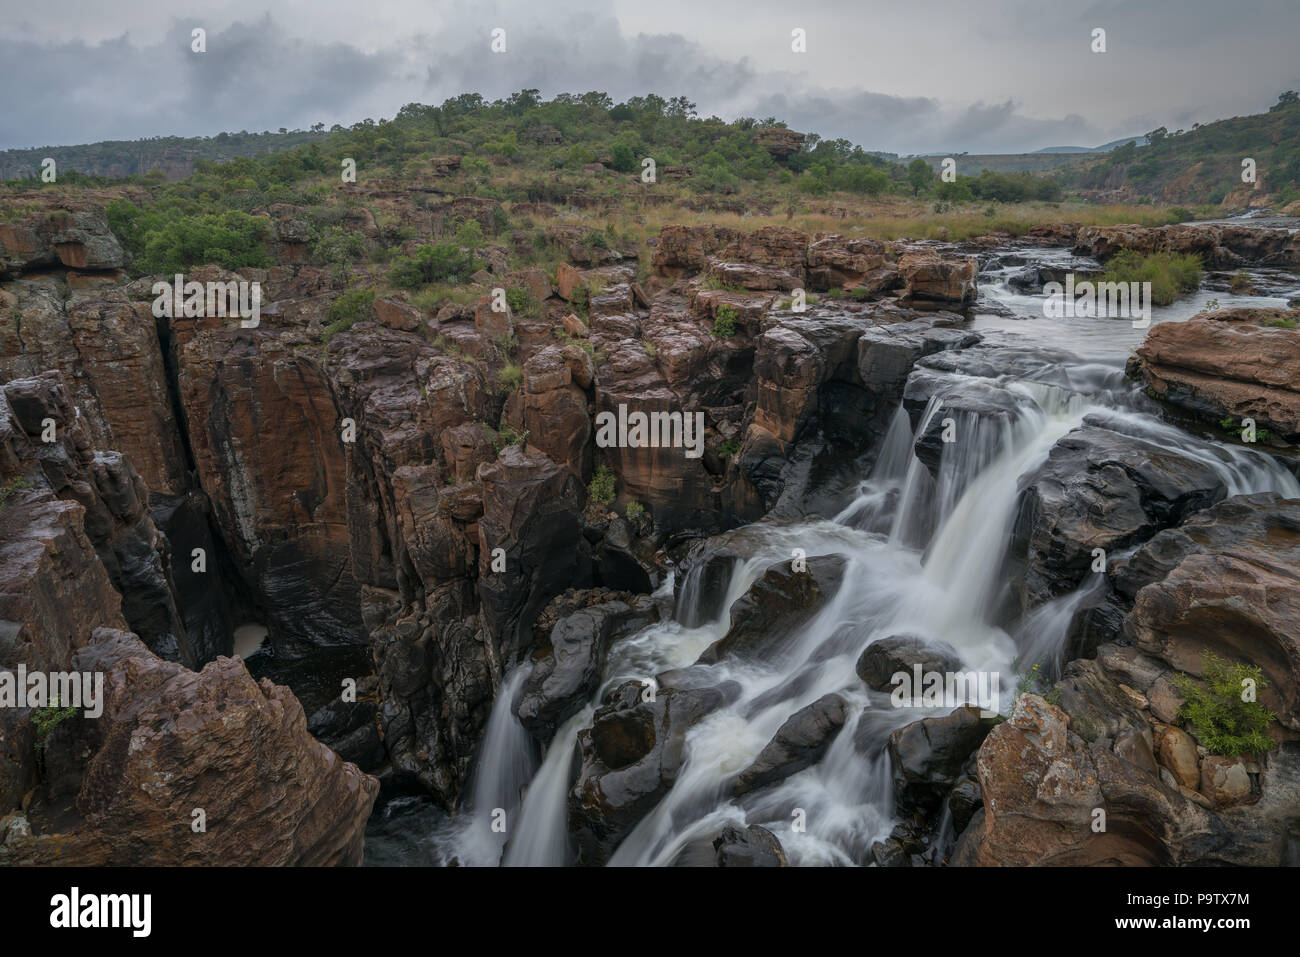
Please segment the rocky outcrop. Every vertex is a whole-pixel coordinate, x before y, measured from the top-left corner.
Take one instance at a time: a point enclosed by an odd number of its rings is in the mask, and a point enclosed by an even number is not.
[[[1216,424],[1227,417],[1235,431],[1244,419],[1253,419],[1258,430],[1269,430],[1289,443],[1300,441],[1300,331],[1300,311],[1233,309],[1200,314],[1183,323],[1161,323],[1151,329],[1129,370],[1146,382],[1150,394],[1194,416]]]
[[[799,152],[807,135],[781,127],[759,127],[754,130],[754,140],[756,144],[766,150],[778,159],[785,159]]]
[[[1284,774],[1277,780],[1277,796],[1263,798],[1253,809],[1210,809],[1210,802],[1160,775],[1152,758],[1150,735],[1130,726],[1112,735],[1030,693],[1019,697],[1012,718],[994,728],[978,752],[977,767],[984,802],[960,840],[951,860],[954,864],[983,866],[1082,865],[1278,864],[1285,858],[1287,842],[1286,802],[1295,799]]]
[[[977,295],[977,283],[978,261],[973,257],[961,259],[940,256],[930,251],[921,250],[905,252],[898,262],[899,273],[906,285],[903,296],[904,301],[919,305],[934,303],[961,306],[973,302]]]
[[[98,716],[87,709],[56,726],[38,749],[31,708],[0,708],[0,834],[0,863],[41,865],[360,864],[365,822],[379,785],[311,738],[298,702],[287,689],[253,681],[239,660],[222,658],[198,672],[160,658],[126,628],[139,622],[142,631],[170,616],[174,646],[155,633],[149,639],[161,650],[186,650],[160,553],[161,539],[143,506],[147,490],[121,454],[93,450],[86,421],[75,414],[56,373],[8,383],[0,394],[0,466],[8,488],[0,514],[0,665],[7,670],[70,671],[102,676],[104,693]],[[54,441],[41,441],[53,422]]]
[[[1170,252],[1200,256],[1207,267],[1219,269],[1234,268],[1246,264],[1294,265],[1300,262],[1300,241],[1285,228],[1271,229],[1209,223],[1152,227],[1129,225],[1080,227],[1074,238],[1076,253],[1104,260],[1125,248],[1145,253]]]
[[[1162,529],[1177,524],[1193,512],[1216,503],[1227,494],[1220,474],[1203,461],[1148,442],[1098,427],[1085,427],[1070,433],[1055,444],[1045,464],[1030,478],[1023,493],[1010,548],[1014,585],[1024,610],[1073,589],[1090,573],[1098,547],[1108,554],[1145,542]]]
[[[1244,661],[1261,667],[1265,680],[1259,698],[1291,732],[1300,731],[1300,503],[1267,493],[1230,498],[1153,537],[1113,575],[1117,593],[1133,603],[1124,625],[1124,636],[1142,651],[1178,671],[1200,676],[1206,650],[1230,661]]]
[[[632,829],[669,792],[681,768],[687,731],[704,717],[728,703],[740,692],[737,685],[689,690],[661,690],[647,702],[647,686],[633,680],[617,688],[594,714],[592,727],[579,732],[578,741],[581,768],[569,798],[570,833],[577,847],[577,864],[602,865]]]
[[[72,205],[52,208],[28,215],[20,220],[0,223],[0,278],[18,275],[35,267],[57,265],[80,270],[109,270],[121,268],[126,260],[120,244],[109,228],[101,208],[91,206]]]

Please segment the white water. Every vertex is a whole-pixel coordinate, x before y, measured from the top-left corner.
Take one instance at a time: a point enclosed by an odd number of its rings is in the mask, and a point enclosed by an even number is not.
[[[992,621],[1004,583],[998,581],[1024,477],[1037,470],[1059,439],[1085,419],[1195,458],[1217,471],[1228,495],[1269,490],[1300,498],[1300,484],[1275,461],[1254,450],[1205,442],[1136,410],[1115,357],[1051,367],[1045,382],[997,380],[1024,401],[1021,413],[1007,423],[957,417],[963,440],[945,447],[937,479],[914,457],[911,422],[900,408],[857,495],[833,520],[813,520],[781,527],[760,523],[748,531],[760,545],[750,558],[735,563],[720,613],[701,614],[697,584],[688,572],[675,616],[618,642],[611,651],[600,695],[560,729],[526,791],[505,857],[506,865],[559,865],[568,861],[567,800],[574,769],[576,732],[588,726],[601,694],[623,681],[690,665],[728,630],[729,608],[767,568],[802,548],[809,557],[838,553],[848,560],[842,587],[815,616],[762,661],[725,659],[711,668],[717,683],[733,680],[743,689],[736,701],[703,719],[687,734],[686,757],[672,789],[623,841],[609,863],[616,865],[670,865],[692,842],[713,837],[725,823],[762,825],[777,835],[793,865],[862,864],[895,824],[886,743],[890,730],[935,712],[890,707],[887,696],[866,691],[853,666],[866,645],[893,634],[919,635],[956,650],[964,668],[999,673],[1004,708],[1015,692],[1015,662],[1045,662],[1049,673],[1059,668],[1067,626],[1098,580],[1086,580],[1077,591],[1035,609],[1009,633]],[[819,763],[739,802],[729,796],[730,779],[750,764],[789,715],[832,691],[849,702],[848,721]],[[498,701],[484,746],[483,769],[498,768],[515,787],[519,763],[502,755],[527,751],[516,720]],[[483,854],[462,830],[461,859],[489,862],[494,843]],[[940,393],[922,415],[917,435],[944,406]],[[801,811],[806,831],[791,827]]]

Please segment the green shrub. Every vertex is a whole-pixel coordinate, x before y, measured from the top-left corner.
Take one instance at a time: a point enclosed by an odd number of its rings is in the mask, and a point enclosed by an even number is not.
[[[364,258],[366,253],[365,241],[361,235],[338,226],[329,226],[313,247],[312,254],[315,261],[325,264],[347,265]]]
[[[537,318],[541,312],[541,305],[538,299],[528,290],[522,287],[513,287],[506,290],[506,300],[512,314],[524,318]]]
[[[626,505],[625,514],[628,520],[633,522],[637,521],[644,515],[646,510],[639,502],[631,501]]]
[[[588,487],[588,493],[589,501],[598,506],[606,506],[615,499],[615,476],[608,467],[603,465],[598,467]]]
[[[35,748],[38,752],[42,751],[48,738],[59,725],[76,715],[78,708],[74,707],[60,708],[56,695],[50,706],[35,709],[32,720],[36,733],[35,738]]]
[[[735,437],[725,441],[718,448],[718,455],[725,457],[730,457],[738,452],[742,443],[740,437]]]
[[[1240,270],[1232,276],[1229,285],[1230,291],[1236,294],[1246,294],[1253,291],[1253,283],[1249,274],[1244,270]]]
[[[480,267],[472,253],[454,244],[440,244],[420,246],[412,256],[398,258],[388,273],[389,282],[400,288],[418,289],[431,283],[445,282],[455,284],[463,283]]]
[[[501,368],[497,376],[497,382],[501,391],[508,393],[513,392],[522,383],[523,375],[523,369],[519,364],[511,362]]]
[[[328,343],[334,335],[350,329],[355,322],[369,316],[371,307],[376,295],[376,291],[367,289],[350,289],[342,294],[328,309],[327,316],[328,324],[322,329],[322,341]]]
[[[735,334],[737,322],[739,317],[736,309],[730,305],[725,304],[718,306],[713,325],[713,334],[721,339],[729,339]]]
[[[1156,305],[1169,305],[1183,295],[1198,290],[1201,281],[1202,267],[1200,258],[1194,255],[1162,252],[1145,254],[1132,250],[1122,250],[1110,260],[1099,282],[1123,283],[1134,282],[1151,282],[1151,302]]]
[[[1185,701],[1179,713],[1189,724],[1199,743],[1213,754],[1225,756],[1265,752],[1275,747],[1275,743],[1265,732],[1275,715],[1256,700],[1245,700],[1245,686],[1252,681],[1256,691],[1266,687],[1260,667],[1240,663],[1231,664],[1207,651],[1203,656],[1203,680],[1199,683],[1184,673],[1173,676],[1175,685]]]

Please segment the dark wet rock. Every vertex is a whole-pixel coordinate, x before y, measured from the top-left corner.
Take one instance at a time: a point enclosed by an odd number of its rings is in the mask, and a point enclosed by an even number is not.
[[[1055,444],[1047,461],[1029,481],[1022,495],[1010,549],[1014,586],[1023,609],[1073,590],[1091,572],[1096,548],[1107,553],[1140,544],[1164,528],[1180,523],[1186,516],[1223,498],[1226,491],[1218,474],[1206,464],[1154,443],[1099,428],[1086,426],[1067,435]]]
[[[863,652],[856,664],[856,673],[872,690],[884,692],[894,690],[893,675],[901,671],[911,675],[918,664],[923,672],[954,672],[960,670],[961,662],[955,652],[946,645],[933,643],[917,636],[901,635],[888,637],[872,643]]]
[[[914,442],[914,453],[936,478],[942,470],[946,450],[953,449],[969,463],[962,471],[973,474],[1002,449],[1004,443],[990,440],[998,431],[1007,436],[1011,426],[1031,403],[1029,398],[986,380],[958,376],[918,368],[908,380],[902,401],[917,426],[930,401],[937,397],[941,403]]]
[[[974,815],[983,805],[983,798],[977,778],[964,773],[954,785],[947,799],[948,808],[952,818],[954,831],[959,834],[966,829]]]
[[[743,829],[729,824],[712,843],[716,856],[717,867],[788,867],[788,861],[779,841],[773,833],[759,825],[751,825]]]
[[[699,658],[699,663],[712,664],[730,656],[770,659],[800,626],[810,620],[839,587],[847,561],[843,556],[831,555],[806,558],[806,571],[793,571],[794,560],[784,562],[771,568],[751,586],[750,590],[730,607],[731,623],[727,634],[704,651]]]
[[[936,808],[956,781],[964,765],[986,736],[993,724],[993,719],[981,718],[979,708],[969,706],[956,709],[947,716],[925,718],[895,730],[890,736],[888,745],[896,799],[900,809],[930,811]]]
[[[629,602],[612,601],[579,610],[559,620],[550,631],[550,646],[535,661],[517,704],[516,713],[530,734],[544,743],[552,738],[557,727],[582,708],[596,691],[603,671],[609,646],[616,638],[648,625],[658,617],[655,604],[647,595]]]
[[[735,794],[740,795],[784,779],[818,762],[823,756],[846,719],[846,706],[843,698],[836,694],[827,694],[789,717],[750,765],[739,774],[733,788]]]
[[[711,688],[656,693],[652,700],[645,700],[651,691],[643,683],[631,680],[612,692],[607,703],[595,711],[592,728],[579,732],[578,743],[581,766],[569,799],[569,828],[577,848],[578,864],[602,865],[631,830],[669,792],[681,768],[687,731],[704,717],[736,699],[741,689],[734,682]]]

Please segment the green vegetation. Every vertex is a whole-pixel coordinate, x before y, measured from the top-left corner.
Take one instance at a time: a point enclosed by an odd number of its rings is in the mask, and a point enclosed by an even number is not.
[[[449,244],[423,245],[416,249],[413,255],[397,259],[388,273],[388,281],[396,287],[415,290],[433,283],[446,283],[459,284],[467,281],[470,275],[480,267],[473,254],[457,245]]]
[[[632,501],[627,504],[625,511],[626,518],[630,521],[636,522],[644,516],[646,509],[638,502]]]
[[[721,339],[729,339],[735,334],[737,323],[739,317],[736,309],[730,305],[722,304],[717,308],[713,324],[713,334]]]
[[[376,294],[374,290],[354,288],[343,293],[328,309],[327,316],[328,324],[323,328],[321,339],[326,345],[336,334],[349,330],[356,321],[368,317]]]
[[[1260,667],[1240,663],[1231,664],[1207,651],[1202,658],[1203,681],[1199,683],[1186,674],[1174,675],[1174,684],[1185,700],[1179,715],[1188,722],[1199,743],[1213,754],[1225,756],[1265,752],[1277,746],[1265,731],[1275,716],[1255,699],[1255,692],[1266,687]]]
[[[14,493],[20,489],[29,488],[33,486],[33,481],[21,476],[15,476],[10,478],[0,485],[0,511],[4,508],[8,500]]]
[[[106,209],[109,225],[122,241],[133,268],[146,273],[175,273],[194,266],[210,263],[232,270],[247,267],[268,267],[273,265],[264,243],[270,231],[267,220],[235,211],[183,215],[176,207],[141,209],[126,200],[114,200]]]
[[[1199,287],[1202,274],[1201,260],[1196,255],[1160,252],[1146,254],[1126,249],[1116,254],[1106,265],[1106,269],[1099,283],[1151,282],[1151,301],[1156,305],[1168,305],[1183,295],[1196,291]]]
[[[606,466],[602,465],[597,468],[588,486],[588,499],[592,504],[603,507],[613,502],[616,495],[614,473]]]
[[[75,707],[60,708],[56,695],[50,706],[35,709],[32,718],[32,722],[35,729],[35,748],[38,753],[42,752],[49,737],[59,725],[75,716],[79,709]]]
[[[1146,134],[1148,145],[1127,144],[1109,152],[1102,161],[1061,172],[1060,181],[1065,188],[1092,189],[1127,187],[1149,197],[1184,203],[1218,205],[1231,193],[1253,187],[1242,182],[1243,158],[1254,159],[1260,184],[1273,193],[1279,206],[1300,198],[1300,152],[1295,148],[1300,131],[1300,102],[1288,90],[1267,113],[1237,117],[1172,132],[1163,126]]]
[[[525,318],[538,318],[541,314],[541,302],[528,290],[521,287],[513,287],[506,290],[506,301],[513,316]]]
[[[720,444],[717,451],[720,456],[725,457],[730,457],[737,453],[742,445],[742,440],[738,437],[733,437]]]
[[[508,394],[514,391],[522,384],[523,376],[522,366],[513,362],[509,362],[498,371],[497,382],[500,391]]]

